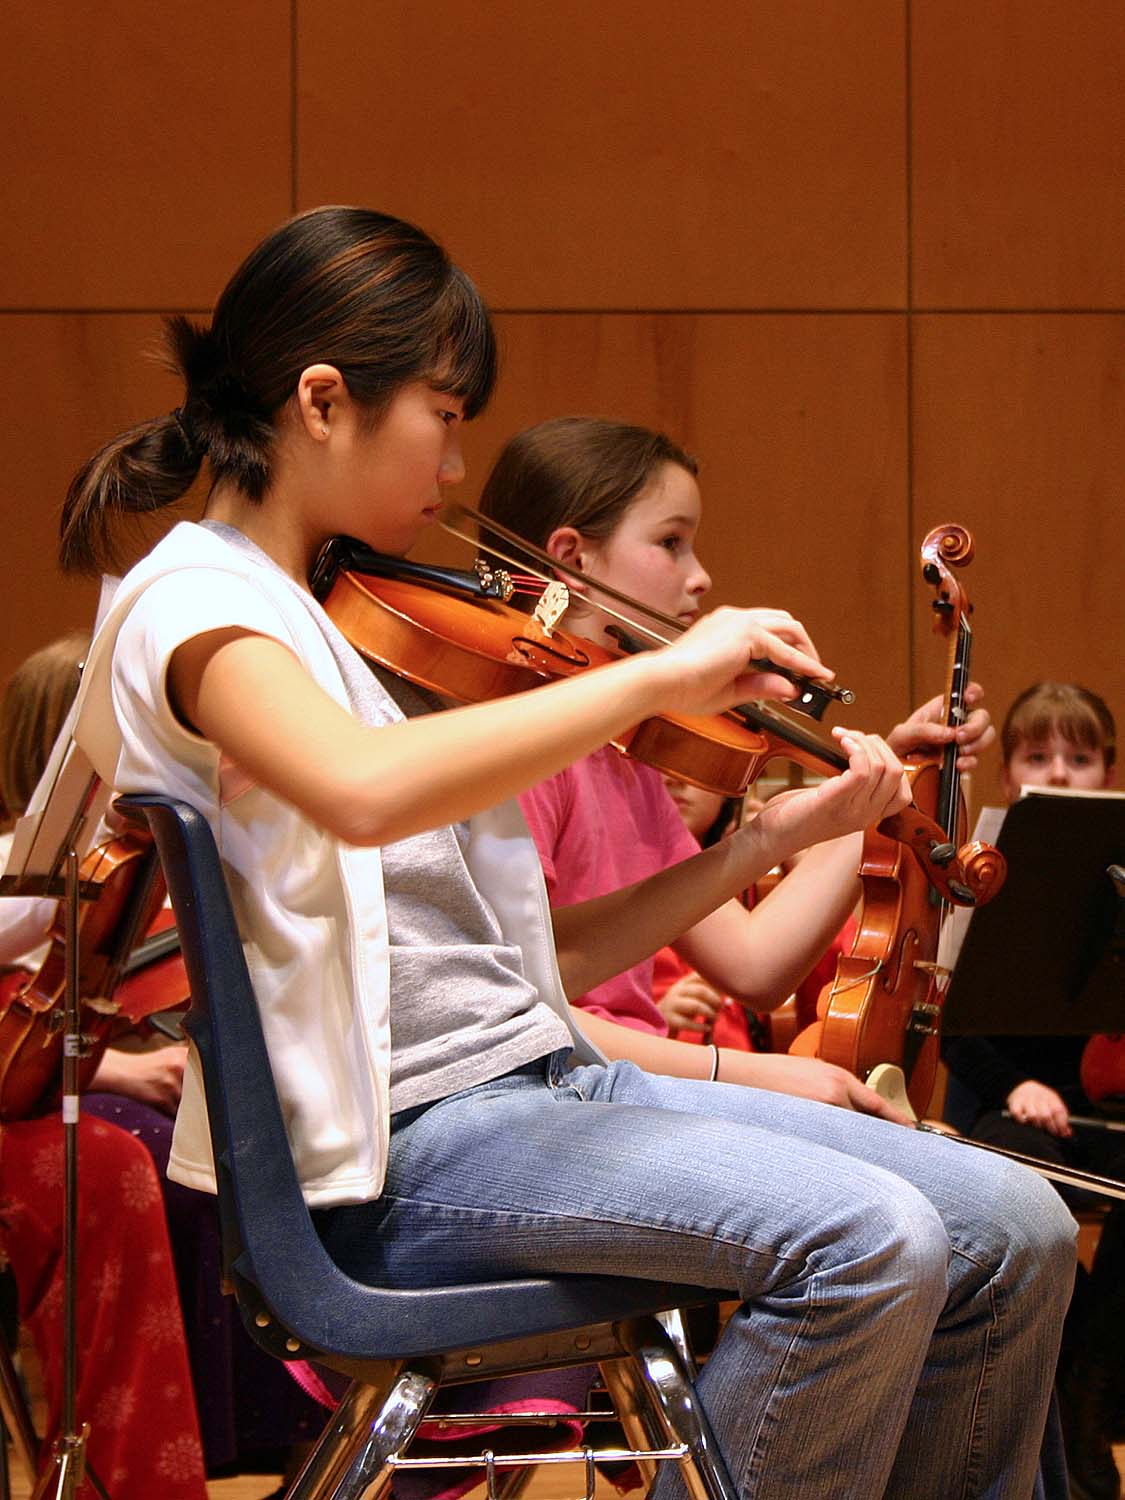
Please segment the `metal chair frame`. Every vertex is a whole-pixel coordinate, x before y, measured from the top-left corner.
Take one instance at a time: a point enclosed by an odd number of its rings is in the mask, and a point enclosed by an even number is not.
[[[217,850],[207,822],[194,808],[164,796],[121,797],[116,806],[134,821],[146,820],[159,851],[177,920],[193,995],[186,1028],[201,1061],[216,1167],[226,1273],[251,1336],[278,1359],[310,1359],[350,1377],[352,1383],[287,1495],[287,1500],[356,1500],[388,1490],[395,1467],[449,1465],[450,1460],[412,1460],[405,1454],[440,1385],[598,1361],[631,1448],[615,1450],[606,1458],[637,1461],[647,1481],[661,1459],[677,1461],[692,1500],[736,1500],[736,1494],[678,1349],[655,1314],[719,1298],[720,1293],[668,1283],[587,1276],[559,1276],[399,1291],[360,1284],[330,1260],[314,1229],[296,1177],[255,1001]],[[514,1495],[523,1477],[500,1478],[507,1466],[579,1460],[586,1468],[586,1491],[591,1494],[594,1456],[586,1448],[575,1454],[480,1454],[470,1461],[485,1467],[491,1494]]]

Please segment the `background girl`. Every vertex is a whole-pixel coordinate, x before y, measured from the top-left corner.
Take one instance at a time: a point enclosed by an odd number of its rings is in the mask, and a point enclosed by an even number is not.
[[[76,1407],[80,1420],[91,1423],[86,1458],[103,1485],[120,1500],[148,1500],[156,1493],[174,1500],[206,1500],[204,1457],[172,1253],[156,1164],[138,1135],[155,1111],[112,1094],[102,1094],[103,1112],[84,1110],[79,1120],[77,1346]],[[16,1282],[19,1315],[38,1356],[47,1408],[42,1474],[52,1472],[47,1453],[58,1435],[63,1393],[63,1212],[64,1146],[61,1114],[58,1107],[0,1123],[0,1251]],[[78,666],[90,641],[79,635],[53,642],[20,665],[6,689],[0,714],[0,784],[6,823],[23,812],[78,686]],[[23,1022],[8,1008],[41,963],[55,916],[54,900],[7,896],[0,905],[0,1040],[11,1022],[22,1036]],[[178,1068],[126,1061],[114,1079],[112,1063],[97,1083],[106,1088],[132,1085],[139,1094],[178,1099]],[[12,835],[0,832],[0,862],[6,860]],[[152,1380],[152,1351],[159,1350],[161,1379]],[[127,1124],[113,1117],[116,1104],[132,1111]],[[80,1489],[83,1497],[95,1494],[89,1482]]]
[[[695,550],[703,511],[695,460],[664,434],[628,424],[587,417],[567,417],[544,422],[519,434],[506,445],[483,486],[480,509],[564,563],[687,625],[696,618],[711,581]],[[539,849],[553,905],[561,908],[672,866],[695,849],[657,774],[605,746],[522,796],[521,804]],[[846,836],[814,847],[765,901],[750,910],[733,900],[676,937],[672,946],[686,967],[701,976],[716,994],[731,996],[751,1010],[771,1010],[795,991],[838,934],[858,899],[859,836]],[[585,1011],[636,1028],[665,1035],[669,1023],[653,999],[653,960],[647,959],[574,1001]],[[891,733],[891,744],[900,752],[945,743],[955,732],[935,722],[941,700],[932,700]],[[597,609],[596,589],[585,599],[577,582],[566,622],[578,633],[615,648],[617,623]],[[975,764],[976,753],[994,737],[986,712],[978,708],[956,733],[965,770]]]

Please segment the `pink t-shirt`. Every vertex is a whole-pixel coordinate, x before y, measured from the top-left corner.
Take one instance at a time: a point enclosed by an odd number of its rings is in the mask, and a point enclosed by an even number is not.
[[[652,875],[698,852],[699,845],[687,830],[658,773],[607,746],[525,793],[519,800],[542,860],[551,905],[562,907],[600,896]],[[653,958],[649,958],[573,1001],[585,1010],[636,1029],[667,1035],[668,1027],[652,996]]]

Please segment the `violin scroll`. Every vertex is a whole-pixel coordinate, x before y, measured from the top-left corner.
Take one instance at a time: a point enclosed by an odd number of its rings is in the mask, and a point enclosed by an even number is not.
[[[975,545],[971,533],[958,523],[947,523],[931,530],[924,539],[920,549],[924,571],[931,565],[962,568],[971,562],[975,553]],[[927,582],[934,583],[933,579],[927,578]]]
[[[981,905],[993,899],[1003,886],[1008,871],[1004,855],[993,846],[975,839],[963,845],[958,851],[957,858],[965,884],[974,896],[974,905]]]
[[[972,609],[966,590],[949,569],[966,567],[974,556],[975,544],[968,530],[956,523],[947,523],[928,532],[920,549],[923,579],[937,593],[931,605],[935,613],[934,631],[956,639]]]

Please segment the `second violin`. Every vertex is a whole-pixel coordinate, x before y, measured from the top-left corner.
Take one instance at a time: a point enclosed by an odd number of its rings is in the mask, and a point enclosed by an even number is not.
[[[795,1040],[790,1051],[837,1063],[864,1079],[881,1063],[901,1068],[912,1109],[923,1114],[931,1099],[939,1057],[940,1017],[949,975],[938,964],[938,943],[945,906],[901,846],[879,829],[866,834],[860,873],[864,897],[851,953],[838,959],[836,975],[818,1001],[818,1019]],[[972,640],[970,600],[951,569],[966,567],[973,555],[973,539],[964,528],[951,524],[931,530],[921,546],[923,578],[934,591],[935,630],[946,639],[948,649],[942,720],[952,727],[964,722]],[[940,756],[914,755],[906,758],[916,806],[942,829],[944,844],[940,858],[961,846],[960,863],[973,874],[976,902],[989,900],[1001,889],[1006,871],[1002,855],[984,843],[964,844],[965,814],[957,766],[958,746],[950,741]]]

